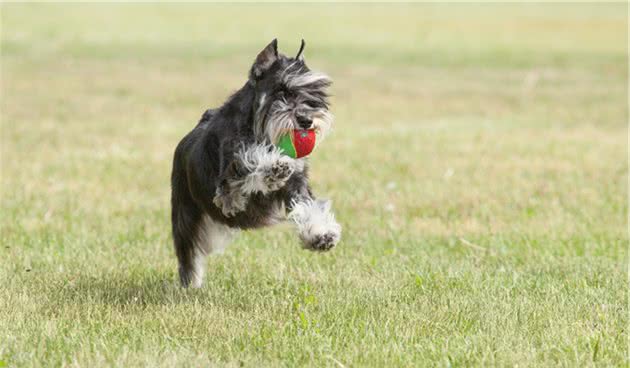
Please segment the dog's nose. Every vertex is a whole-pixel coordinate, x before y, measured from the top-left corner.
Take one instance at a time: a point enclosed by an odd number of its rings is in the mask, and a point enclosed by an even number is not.
[[[312,120],[304,117],[298,117],[297,121],[300,128],[304,129],[308,129],[310,128],[312,124]]]

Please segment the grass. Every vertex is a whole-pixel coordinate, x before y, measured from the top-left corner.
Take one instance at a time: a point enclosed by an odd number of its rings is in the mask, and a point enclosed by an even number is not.
[[[566,4],[402,5],[172,5],[2,4],[2,32],[0,310],[0,366],[489,366],[628,366],[627,5]],[[345,234],[342,243],[328,255],[304,252],[289,225],[240,235],[224,255],[209,259],[207,284],[200,290],[181,290],[176,283],[175,262],[169,231],[169,177],[173,148],[206,108],[217,105],[242,84],[255,53],[276,35],[284,52],[296,52],[301,36],[307,40],[306,57],[312,67],[326,71],[335,79],[333,107],[336,131],[311,158],[315,192],[332,199]]]

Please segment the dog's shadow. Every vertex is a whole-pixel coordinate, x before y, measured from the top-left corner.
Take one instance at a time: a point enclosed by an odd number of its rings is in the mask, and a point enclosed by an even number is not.
[[[176,275],[172,272],[163,270],[141,271],[128,270],[90,275],[79,274],[72,278],[61,280],[51,280],[50,286],[56,288],[50,303],[46,303],[48,311],[54,313],[62,313],[64,306],[81,306],[104,305],[122,310],[152,307],[201,304],[209,303],[230,310],[247,310],[259,307],[261,300],[255,295],[300,295],[306,284],[311,284],[311,281],[279,282],[271,277],[267,278],[256,275],[240,274],[239,278],[233,273],[217,269],[215,274],[210,270],[205,284],[201,289],[182,288]],[[257,294],[252,294],[250,290],[257,290]],[[59,312],[53,309],[61,307]]]
[[[168,305],[186,303],[210,297],[202,290],[181,288],[175,277],[172,273],[162,273],[154,272],[138,274],[126,274],[118,272],[96,276],[79,275],[75,277],[58,283],[58,289],[54,295],[55,305],[72,304],[100,304],[123,308],[130,307],[139,307],[153,305]]]

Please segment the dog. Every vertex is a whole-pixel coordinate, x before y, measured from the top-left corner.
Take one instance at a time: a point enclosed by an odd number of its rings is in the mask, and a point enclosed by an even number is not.
[[[336,221],[329,201],[315,198],[308,182],[308,162],[306,158],[294,159],[286,155],[275,145],[283,135],[296,129],[315,129],[319,142],[329,131],[334,120],[329,110],[328,89],[332,82],[328,75],[310,70],[305,63],[303,53],[305,44],[303,39],[296,57],[290,58],[278,52],[276,38],[256,56],[245,85],[231,96],[220,108],[206,110],[197,125],[178,144],[174,154],[171,182],[172,191],[171,206],[172,233],[178,264],[179,278],[183,287],[201,287],[204,278],[206,255],[223,251],[235,233],[240,230],[264,227],[289,219],[294,223],[304,248],[315,251],[328,251],[341,240],[341,227]]]

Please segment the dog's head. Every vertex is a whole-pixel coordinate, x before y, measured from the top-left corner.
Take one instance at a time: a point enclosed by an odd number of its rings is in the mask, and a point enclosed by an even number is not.
[[[327,89],[333,83],[328,76],[322,73],[311,71],[305,63],[303,53],[305,45],[303,39],[296,57],[288,57],[278,53],[276,38],[260,52],[250,70],[249,81],[255,88],[255,97],[253,109],[254,119],[254,132],[258,140],[270,141],[275,144],[282,135],[294,129],[315,129],[318,134],[318,140],[322,139],[330,129],[333,118],[327,107],[329,107]]]

